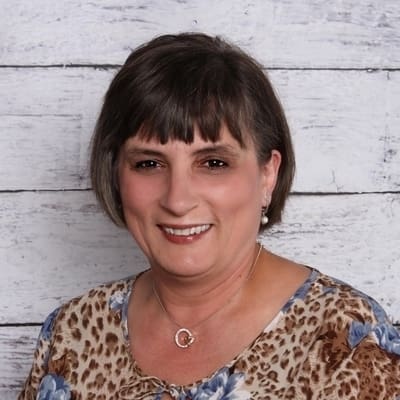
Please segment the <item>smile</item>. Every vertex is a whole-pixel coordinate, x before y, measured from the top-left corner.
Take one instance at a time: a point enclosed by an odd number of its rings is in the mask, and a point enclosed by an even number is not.
[[[178,236],[190,236],[197,235],[208,230],[209,229],[211,225],[209,224],[204,224],[206,225],[201,225],[193,227],[180,229],[168,227],[162,227],[163,230],[168,234]]]

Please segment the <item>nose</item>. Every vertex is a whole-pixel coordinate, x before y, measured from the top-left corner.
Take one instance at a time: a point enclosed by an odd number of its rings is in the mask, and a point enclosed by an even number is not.
[[[161,206],[170,213],[176,216],[184,216],[193,209],[197,207],[198,201],[196,194],[195,184],[191,175],[190,172],[176,169],[170,169],[168,176],[165,183],[165,187],[160,202]]]

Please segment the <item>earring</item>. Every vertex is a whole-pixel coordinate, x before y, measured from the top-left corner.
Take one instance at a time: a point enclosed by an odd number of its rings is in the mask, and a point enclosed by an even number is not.
[[[269,219],[267,215],[267,211],[268,211],[267,207],[262,207],[261,218],[261,225],[266,225],[268,223]]]

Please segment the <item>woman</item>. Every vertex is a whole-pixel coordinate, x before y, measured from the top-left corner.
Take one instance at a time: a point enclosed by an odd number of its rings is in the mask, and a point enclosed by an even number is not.
[[[148,259],[149,269],[134,277],[101,286],[57,309],[46,321],[41,332],[32,370],[19,399],[395,399],[400,397],[400,338],[382,310],[373,300],[347,285],[307,267],[272,254],[255,241],[259,232],[279,222],[294,174],[294,155],[285,116],[269,82],[257,62],[237,48],[219,39],[200,34],[163,35],[136,49],[113,80],[107,93],[92,142],[91,173],[93,188],[102,207],[115,223],[128,229]]]

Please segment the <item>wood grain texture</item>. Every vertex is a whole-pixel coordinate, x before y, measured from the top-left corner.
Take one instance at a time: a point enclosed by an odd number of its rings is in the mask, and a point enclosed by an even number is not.
[[[40,328],[38,327],[12,327],[11,329],[6,327],[0,327],[0,400],[15,400],[21,388],[24,381],[28,375],[33,359],[33,354]]]
[[[0,262],[2,273],[0,284],[0,323],[41,322],[50,311],[64,301],[83,292],[99,283],[130,275],[144,268],[147,264],[127,232],[114,228],[95,207],[91,192],[12,193],[0,195],[3,219],[0,228]],[[317,268],[352,284],[376,298],[395,319],[400,323],[400,299],[397,291],[400,286],[400,223],[400,194],[316,196],[292,196],[288,206],[285,222],[264,238],[264,242],[267,247],[280,254]]]
[[[244,2],[240,0],[225,1],[197,0],[184,1],[176,0],[105,0],[93,2],[78,0],[59,1],[39,0],[32,2],[17,0],[10,2],[2,0],[1,5],[3,18],[0,27],[1,46],[0,51],[0,64],[5,65],[94,64],[120,64],[132,48],[158,34],[182,31],[204,31],[211,34],[220,34],[226,36],[254,54],[257,58],[270,67],[333,68],[398,68],[400,64],[400,33],[398,28],[400,21],[400,3],[396,0],[336,0],[328,2],[303,0],[253,0]]]
[[[145,267],[145,263],[139,254],[130,236],[111,225],[97,209],[91,192],[60,192],[46,193],[29,193],[1,194],[0,199],[3,217],[0,232],[0,263],[2,271],[0,297],[4,302],[0,309],[0,323],[29,322],[41,322],[43,318],[53,307],[66,299],[80,294],[88,288],[121,277],[130,275]],[[10,296],[14,299],[11,303]]]
[[[400,189],[400,72],[332,71],[269,71],[270,76],[284,104],[292,130],[297,160],[297,178],[293,190],[300,192],[375,192],[396,191]],[[0,178],[0,190],[77,189],[90,187],[87,176],[88,145],[103,94],[116,69],[102,70],[89,68],[57,69],[28,69],[12,68],[3,70],[0,76],[0,91],[10,94],[0,105],[0,144],[2,155],[1,167],[3,172]]]

